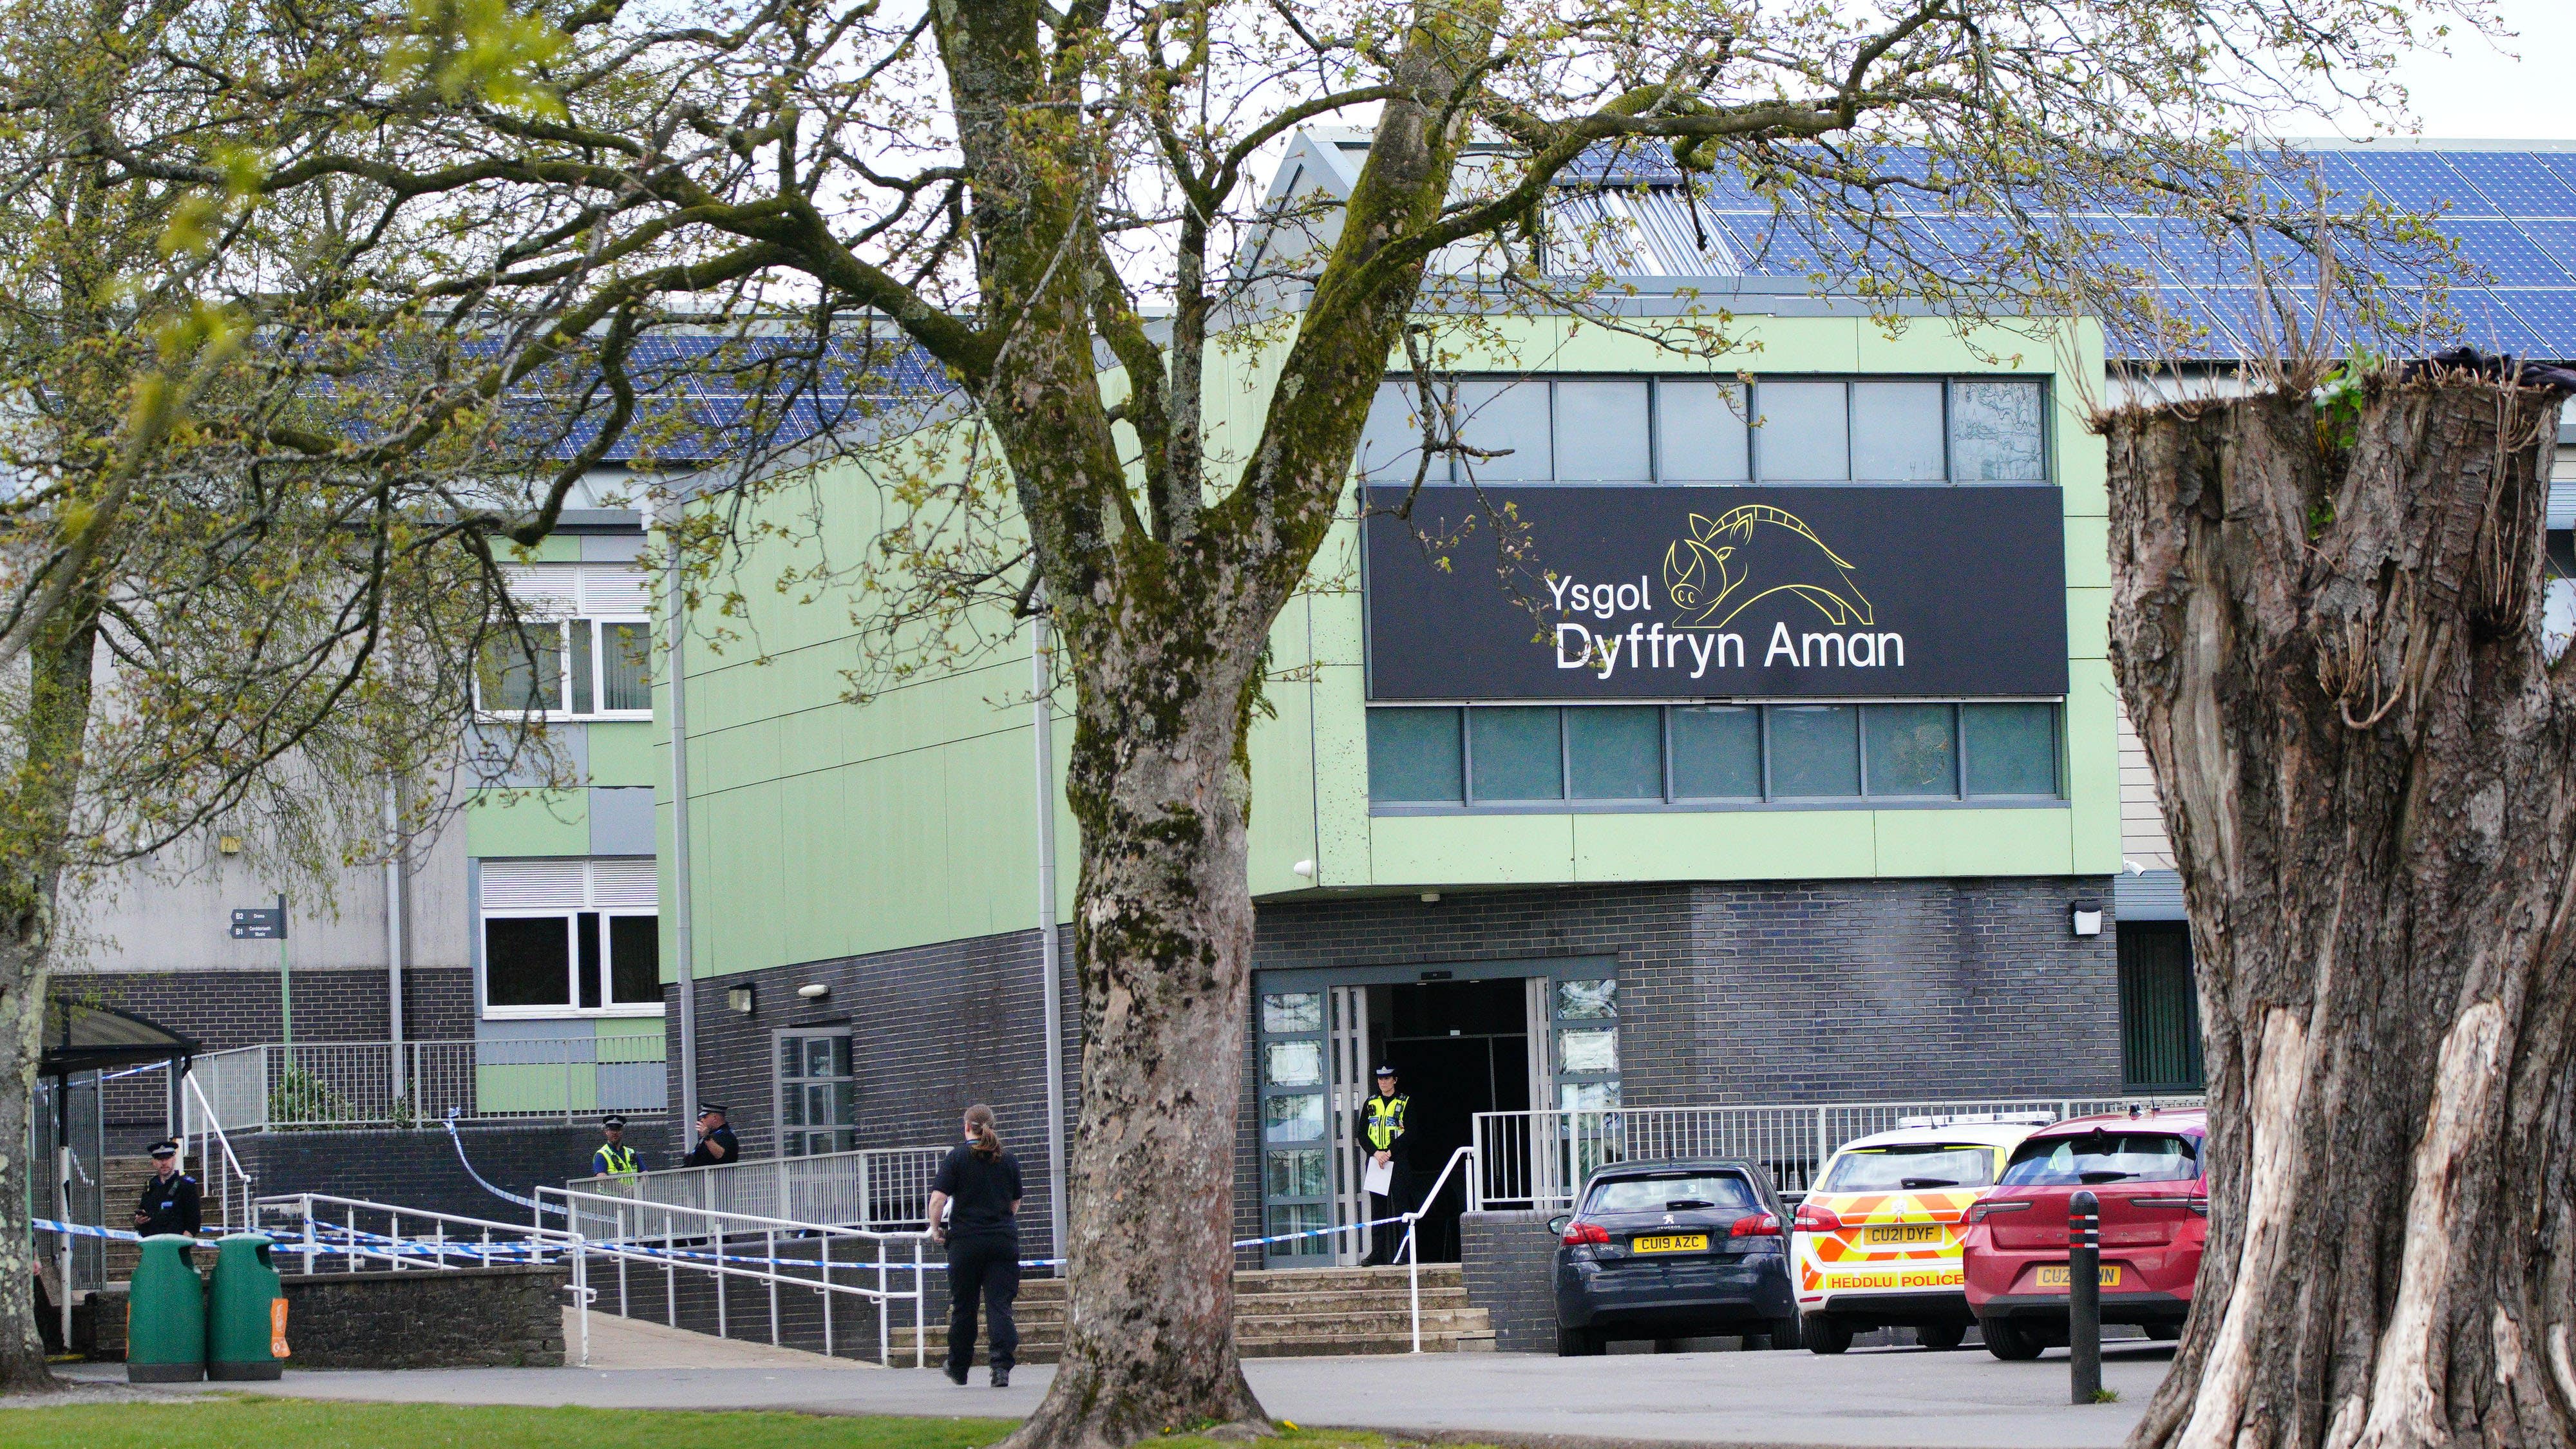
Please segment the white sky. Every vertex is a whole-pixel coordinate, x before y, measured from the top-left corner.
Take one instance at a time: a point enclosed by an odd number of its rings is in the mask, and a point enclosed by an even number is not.
[[[2422,136],[2445,139],[2576,139],[2576,109],[2566,104],[2566,87],[2576,52],[2576,4],[2568,0],[2501,0],[2498,8],[2518,37],[2505,45],[2511,56],[2475,36],[2453,37],[2450,57],[2422,53],[2406,62],[2400,75],[2410,90]]]

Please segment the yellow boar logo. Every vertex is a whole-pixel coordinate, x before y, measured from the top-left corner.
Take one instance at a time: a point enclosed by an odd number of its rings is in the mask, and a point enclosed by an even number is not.
[[[1759,599],[1786,592],[1805,598],[1837,628],[1874,623],[1871,603],[1851,579],[1851,565],[1828,548],[1802,520],[1772,505],[1744,505],[1731,510],[1714,521],[1695,513],[1689,517],[1687,536],[1669,546],[1662,569],[1677,628],[1722,628]]]

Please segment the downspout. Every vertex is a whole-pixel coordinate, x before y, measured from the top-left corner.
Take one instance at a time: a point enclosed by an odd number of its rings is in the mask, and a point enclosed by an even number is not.
[[[670,613],[667,664],[670,714],[673,840],[673,907],[680,1060],[679,1098],[682,1124],[690,1121],[698,1100],[694,974],[684,649],[686,630],[685,590],[680,531],[685,503],[675,487],[665,522],[668,558],[666,588]],[[680,1128],[685,1143],[687,1128]]]
[[[1047,614],[1032,614],[1032,715],[1036,774],[1038,924],[1041,950],[1052,1253],[1062,1277],[1068,1255],[1068,1219],[1060,957],[1055,863],[1056,791],[1052,744],[1051,651]]]
[[[404,995],[405,960],[404,855],[397,783],[389,775],[383,787],[383,813],[389,853],[383,868],[389,993],[389,1047],[392,1099],[398,1102],[405,1096],[406,1075],[404,1057],[405,1028]]]

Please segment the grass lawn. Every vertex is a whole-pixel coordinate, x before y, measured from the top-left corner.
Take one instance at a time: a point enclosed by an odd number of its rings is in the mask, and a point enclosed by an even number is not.
[[[0,1442],[12,1449],[411,1449],[807,1449],[982,1449],[1007,1435],[1017,1421],[973,1418],[831,1417],[777,1412],[695,1412],[356,1403],[242,1397],[153,1404],[98,1404],[0,1409]],[[1389,1449],[1389,1440],[1375,1433],[1297,1429],[1263,1443],[1265,1449]],[[1157,1449],[1248,1449],[1242,1444],[1180,1435],[1149,1442]]]

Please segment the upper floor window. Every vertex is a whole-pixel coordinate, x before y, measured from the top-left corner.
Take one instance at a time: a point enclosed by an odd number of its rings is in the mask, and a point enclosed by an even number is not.
[[[1457,438],[1472,454],[1434,457],[1425,479],[1431,483],[1689,484],[1834,484],[2043,483],[2048,480],[2044,384],[2016,379],[1779,377],[1746,383],[1730,378],[1585,376],[1463,378],[1456,382]],[[1423,463],[1421,393],[1409,379],[1382,383],[1364,431],[1357,469],[1371,483],[1410,484]]]
[[[653,1015],[662,1012],[655,863],[652,857],[487,860],[479,867],[480,991],[484,1016]]]
[[[478,681],[479,707],[487,713],[532,713],[564,718],[648,717],[652,707],[649,676],[652,625],[646,619],[577,619],[524,621],[516,638],[504,629],[487,642]]]

